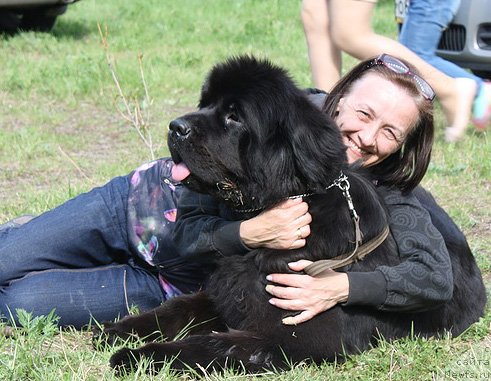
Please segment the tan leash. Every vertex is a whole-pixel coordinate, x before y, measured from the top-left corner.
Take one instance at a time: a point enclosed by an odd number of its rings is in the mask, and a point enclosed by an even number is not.
[[[315,261],[304,269],[304,272],[311,276],[316,277],[320,276],[325,270],[340,268],[360,260],[363,260],[365,256],[374,250],[384,242],[390,231],[388,226],[386,225],[382,232],[371,240],[360,246],[357,244],[353,252],[340,255],[330,259]]]

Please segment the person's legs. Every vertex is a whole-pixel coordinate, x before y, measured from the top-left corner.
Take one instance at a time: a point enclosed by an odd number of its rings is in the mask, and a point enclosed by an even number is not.
[[[365,41],[370,41],[372,44],[378,36],[374,32],[371,25],[374,10],[376,3],[372,2],[355,0],[328,0],[328,8],[330,19],[330,28],[332,41],[339,49],[361,60],[377,55],[371,52],[379,49],[375,46],[366,46]],[[379,36],[385,39],[385,37]]]
[[[469,78],[475,80],[479,86],[483,80],[457,65],[436,55],[436,51],[443,32],[453,18],[461,0],[450,0],[446,1],[434,0],[411,0],[410,6],[399,36],[399,41],[427,62],[452,78]]]
[[[127,263],[132,256],[128,249],[126,226],[126,202],[128,190],[128,182],[126,178],[116,178],[104,186],[78,196],[58,207],[39,216],[20,226],[6,229],[0,231],[0,287],[6,286],[9,282],[23,277],[32,272],[56,269],[71,269],[90,268],[117,263]]]
[[[371,26],[374,4],[369,2],[354,0],[329,0],[329,8],[333,42],[342,50],[358,59],[363,60],[385,53],[404,59],[416,67],[422,76],[433,88],[442,106],[449,125],[459,128],[466,126],[470,119],[471,110],[475,89],[475,84],[467,78],[465,83],[449,77],[423,60],[399,42],[387,37],[375,34]]]
[[[88,324],[93,318],[98,322],[109,321],[128,315],[130,307],[136,306],[142,311],[159,306],[164,300],[157,276],[137,266],[127,265],[113,265],[88,269],[68,270],[56,269],[30,273],[22,278],[13,281],[4,287],[0,288],[0,312],[1,318],[19,324],[16,313],[16,309],[23,309],[35,316],[46,315],[55,309],[55,315],[59,317],[59,325],[80,328]]]
[[[330,37],[329,24],[329,15],[327,3],[330,0],[303,0],[302,4],[301,17],[303,23],[305,36],[307,44],[310,64],[313,78],[314,86],[325,91],[329,91],[337,82],[340,78],[341,72],[341,52],[333,43]]]
[[[142,261],[137,257],[133,256],[128,247],[126,211],[129,185],[128,178],[121,177],[114,179],[104,186],[78,196],[20,226],[8,227],[0,231],[0,312],[8,318],[8,307],[12,312],[19,307],[38,315],[49,313],[53,308],[61,316],[61,325],[71,324],[78,326],[88,323],[91,315],[98,319],[111,319],[127,313],[124,295],[128,297],[128,304],[137,303],[141,308],[154,307],[163,299],[157,276],[145,270],[148,265],[136,263]]]

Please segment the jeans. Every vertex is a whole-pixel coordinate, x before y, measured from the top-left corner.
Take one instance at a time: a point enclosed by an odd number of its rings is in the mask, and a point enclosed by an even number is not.
[[[117,177],[102,187],[80,195],[56,208],[37,217],[23,225],[0,230],[0,313],[3,319],[12,319],[18,324],[15,312],[18,308],[31,312],[35,316],[46,315],[53,309],[60,318],[59,325],[80,328],[94,319],[100,322],[127,315],[129,307],[136,306],[141,310],[152,309],[166,300],[160,287],[156,271],[130,252],[127,238],[126,209],[129,185],[128,177]]]
[[[410,5],[399,36],[399,41],[428,63],[449,76],[455,78],[470,78],[477,82],[477,94],[483,82],[483,80],[457,65],[436,55],[436,51],[443,31],[452,20],[460,4],[460,0],[411,0]]]

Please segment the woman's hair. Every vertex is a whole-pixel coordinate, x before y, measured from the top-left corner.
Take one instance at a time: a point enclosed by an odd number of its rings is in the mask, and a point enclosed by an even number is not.
[[[340,99],[350,93],[354,83],[368,73],[375,73],[404,89],[407,93],[413,97],[419,112],[418,118],[400,148],[382,161],[370,167],[370,171],[377,177],[378,184],[397,187],[404,192],[409,192],[417,186],[425,175],[430,161],[434,135],[433,107],[432,102],[423,95],[415,80],[413,75],[396,72],[382,64],[373,64],[374,60],[370,59],[362,62],[355,67],[337,83],[326,99],[323,109],[331,118],[335,119]],[[412,73],[417,74],[413,66],[402,60],[407,65]]]

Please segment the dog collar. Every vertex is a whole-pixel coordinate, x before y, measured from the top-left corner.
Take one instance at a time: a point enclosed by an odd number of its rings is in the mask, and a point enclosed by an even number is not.
[[[334,187],[338,187],[342,192],[348,202],[348,205],[350,210],[350,214],[356,216],[357,219],[358,217],[352,201],[350,193],[349,194],[350,184],[348,178],[341,169],[340,174],[331,184],[324,188],[326,191]],[[250,213],[254,212],[261,211],[268,207],[256,207],[258,208],[253,208],[243,209],[239,208],[233,209],[239,213]],[[315,192],[311,192],[302,194],[289,196],[281,200],[309,197],[318,193]]]

